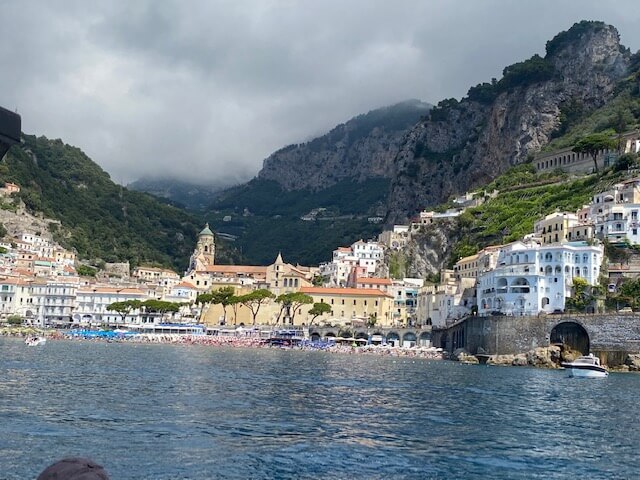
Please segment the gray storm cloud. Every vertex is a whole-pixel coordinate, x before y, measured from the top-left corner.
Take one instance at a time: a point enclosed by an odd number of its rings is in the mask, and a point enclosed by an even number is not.
[[[55,2],[3,2],[0,59],[4,67],[0,79],[0,105],[21,112],[24,132],[58,138],[81,148],[121,184],[146,176],[169,176],[199,182],[234,183],[252,178],[271,151],[322,133],[353,116],[384,105],[413,97],[436,104],[441,98],[463,96],[471,85],[500,76],[504,66],[544,51],[545,42],[581,19],[599,19],[618,27],[624,44],[635,50],[640,45],[639,14],[635,0],[612,2],[592,0],[522,2],[489,0],[309,1],[153,1],[149,0],[97,2],[64,0]]]

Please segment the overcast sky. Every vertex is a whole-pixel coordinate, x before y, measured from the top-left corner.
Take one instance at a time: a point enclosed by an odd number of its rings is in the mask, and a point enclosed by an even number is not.
[[[311,138],[360,113],[412,97],[436,104],[442,98],[463,96],[471,85],[500,76],[504,66],[544,51],[545,42],[580,19],[602,20],[617,26],[623,43],[634,51],[640,48],[640,10],[636,0],[609,2],[598,0],[501,0],[293,0],[165,1],[161,0],[57,1],[0,0],[2,20],[0,50],[0,105],[22,114],[23,132],[57,138],[81,148],[120,184],[145,176],[164,175],[202,182],[236,182],[256,176],[264,158],[280,147]]]

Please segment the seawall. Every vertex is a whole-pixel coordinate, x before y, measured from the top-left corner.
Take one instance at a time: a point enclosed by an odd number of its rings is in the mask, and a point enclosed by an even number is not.
[[[538,347],[545,347],[551,344],[564,344],[585,354],[594,353],[600,356],[608,365],[614,366],[623,364],[628,354],[640,353],[640,314],[566,314],[562,315],[469,317],[446,328],[433,330],[433,344],[451,352],[458,348],[463,348],[472,354],[485,353],[490,355],[523,353]]]

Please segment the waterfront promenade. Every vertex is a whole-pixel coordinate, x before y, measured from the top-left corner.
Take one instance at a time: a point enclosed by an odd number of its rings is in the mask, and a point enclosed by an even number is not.
[[[210,335],[202,335],[162,333],[142,333],[130,334],[94,331],[52,330],[40,331],[33,329],[24,329],[17,328],[0,330],[0,336],[25,337],[41,334],[50,340],[68,340],[81,342],[122,343],[159,345],[166,344],[189,346],[201,346],[223,348],[274,349],[308,351],[322,351],[345,354],[358,354],[435,359],[443,359],[443,350],[438,348],[422,346],[402,347],[389,344],[366,344],[348,339],[342,339],[326,341],[313,341],[302,338],[296,338],[278,337],[275,330],[272,335],[265,335],[266,331],[241,330],[234,332],[229,331],[224,334]]]

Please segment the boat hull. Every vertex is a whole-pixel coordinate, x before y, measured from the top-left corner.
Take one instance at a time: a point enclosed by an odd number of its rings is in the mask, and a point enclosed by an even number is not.
[[[608,376],[607,370],[602,367],[590,366],[574,366],[570,367],[566,367],[569,373],[569,377],[594,378],[603,378]]]

